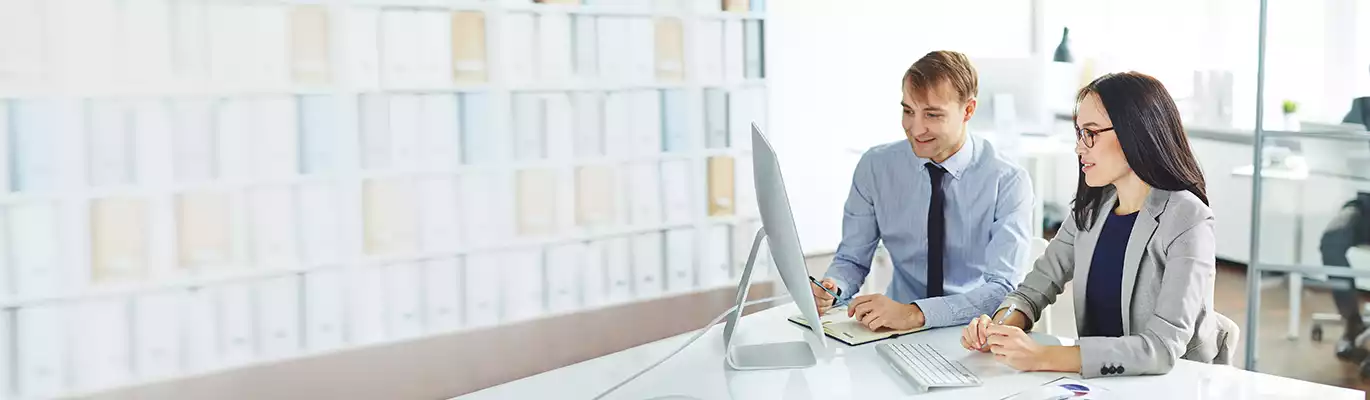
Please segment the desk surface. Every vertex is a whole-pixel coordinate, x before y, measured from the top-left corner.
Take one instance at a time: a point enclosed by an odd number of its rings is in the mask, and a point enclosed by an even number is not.
[[[1021,373],[995,362],[990,355],[967,351],[959,347],[959,328],[942,328],[889,340],[930,344],[952,359],[960,360],[985,382],[980,387],[936,389],[922,395],[897,375],[875,351],[873,343],[852,348],[829,338],[827,348],[820,353],[818,365],[807,369],[764,371],[731,371],[724,365],[721,324],[672,359],[616,391],[609,399],[645,399],[675,395],[706,399],[878,399],[916,396],[920,399],[997,399],[1023,391],[1065,375],[1080,379],[1076,374],[1042,373]],[[1363,400],[1363,392],[1236,369],[1181,360],[1170,374],[1160,376],[1099,378],[1091,381],[1122,398],[1229,399],[1301,398]],[[479,391],[460,398],[466,400],[550,398],[589,399],[672,351],[690,337],[692,332]],[[798,312],[792,303],[744,317],[735,338],[739,344],[805,340],[812,345],[818,343],[786,318]],[[1033,334],[1041,342],[1060,343],[1055,337]]]

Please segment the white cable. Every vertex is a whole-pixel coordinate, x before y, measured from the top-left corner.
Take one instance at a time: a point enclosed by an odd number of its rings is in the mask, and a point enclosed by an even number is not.
[[[682,351],[709,331],[711,327],[717,324],[739,307],[735,305],[724,312],[707,324],[704,328],[699,330],[696,334],[669,354],[656,362],[629,377],[596,396],[593,400],[599,400],[667,361]],[[789,294],[745,302],[740,306],[744,309],[748,306],[768,302],[784,300],[790,298]]]

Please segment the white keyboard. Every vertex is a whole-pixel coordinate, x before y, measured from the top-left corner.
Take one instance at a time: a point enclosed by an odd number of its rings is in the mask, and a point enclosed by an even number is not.
[[[881,343],[876,346],[876,351],[887,360],[895,370],[910,380],[912,384],[925,391],[933,387],[954,387],[977,386],[981,384],[980,379],[959,362],[947,360],[944,356],[929,345],[925,344]]]

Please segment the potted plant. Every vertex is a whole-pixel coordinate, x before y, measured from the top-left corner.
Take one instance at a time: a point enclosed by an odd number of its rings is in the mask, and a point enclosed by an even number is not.
[[[1284,100],[1282,104],[1282,108],[1284,119],[1285,130],[1290,131],[1300,131],[1299,121],[1297,115],[1298,107],[1298,103],[1292,100]]]

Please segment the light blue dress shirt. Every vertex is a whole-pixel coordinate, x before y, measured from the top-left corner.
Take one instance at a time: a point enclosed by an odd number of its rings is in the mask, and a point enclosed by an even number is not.
[[[1033,198],[1031,181],[1026,172],[997,152],[989,142],[968,133],[966,142],[960,151],[939,165],[949,172],[944,178],[946,242],[944,269],[944,297],[927,298],[927,222],[931,193],[931,180],[925,165],[932,160],[917,157],[906,139],[877,146],[865,151],[856,168],[850,193],[844,208],[842,239],[832,263],[825,276],[836,280],[843,302],[851,299],[867,277],[877,244],[882,240],[892,259],[894,276],[884,295],[899,303],[917,303],[925,316],[927,327],[938,327],[965,324],[979,315],[991,313],[1026,275],[1030,268],[1027,258]]]

